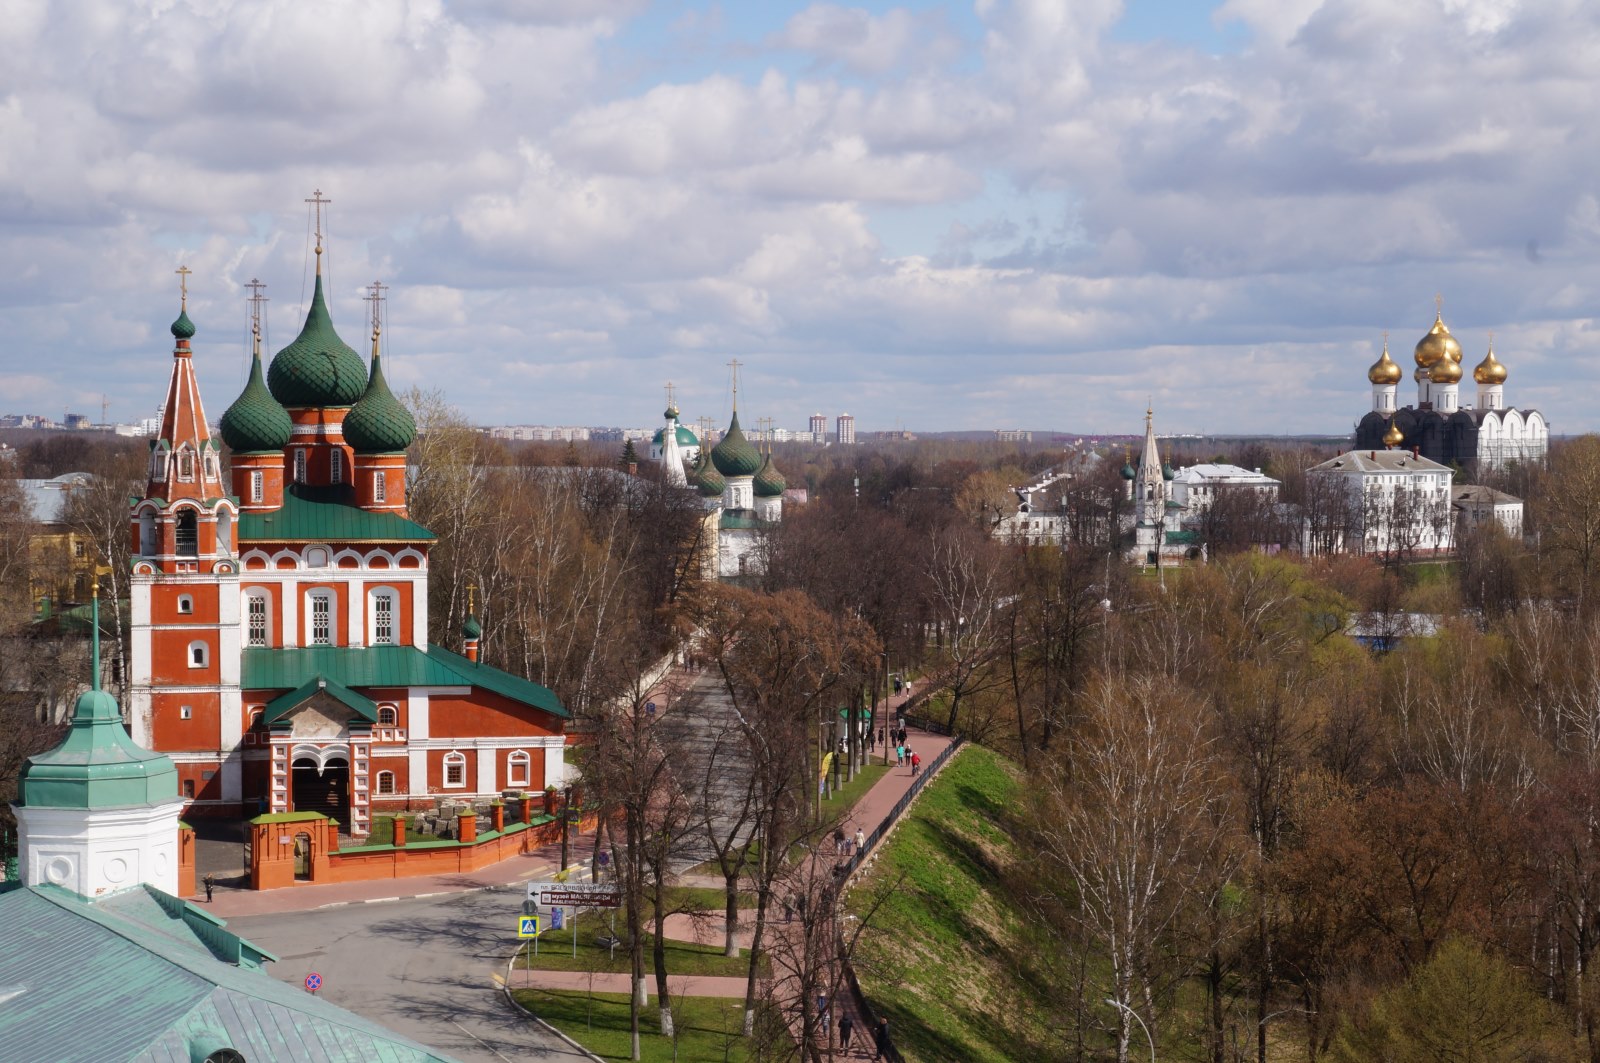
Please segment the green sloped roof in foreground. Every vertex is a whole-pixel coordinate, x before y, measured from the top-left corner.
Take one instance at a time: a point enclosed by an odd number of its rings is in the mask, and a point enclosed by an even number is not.
[[[373,541],[378,542],[434,542],[436,538],[433,533],[419,524],[392,513],[367,511],[354,504],[354,491],[349,487],[312,487],[296,483],[286,488],[283,507],[267,512],[246,512],[238,515],[238,542],[322,541],[341,542]]]
[[[245,689],[296,691],[322,677],[353,689],[423,686],[476,686],[564,719],[571,715],[549,688],[430,644],[425,650],[414,646],[316,647],[280,649],[248,648],[243,651],[241,683]]]
[[[191,905],[145,885],[90,902],[53,886],[0,891],[0,989],[11,995],[0,1009],[0,1042],[7,1060],[78,1060],[188,1063],[229,1047],[248,1060],[320,1060],[332,1063],[447,1063],[449,1058],[265,973],[260,964],[276,958],[224,929],[224,924]]]

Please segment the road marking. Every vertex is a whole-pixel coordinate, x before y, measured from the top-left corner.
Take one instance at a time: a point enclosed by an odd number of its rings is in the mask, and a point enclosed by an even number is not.
[[[500,1059],[505,1061],[505,1063],[514,1063],[510,1059],[499,1052],[486,1042],[485,1042],[455,1020],[450,1019],[451,1024],[455,1026]]]
[[[503,977],[500,974],[496,973],[492,975],[495,985],[504,986],[505,982]]]
[[[397,896],[391,897],[373,898],[364,900],[363,903],[372,904],[399,901],[401,898]]]

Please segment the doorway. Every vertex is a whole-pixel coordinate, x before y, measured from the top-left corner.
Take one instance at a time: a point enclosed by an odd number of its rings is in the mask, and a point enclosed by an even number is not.
[[[309,834],[304,832],[294,835],[294,875],[297,880],[309,880],[311,876],[311,840]]]
[[[298,759],[292,763],[292,804],[296,812],[318,812],[340,822],[341,831],[347,831],[349,823],[349,782],[350,774],[348,762],[341,757],[334,757],[321,767],[311,758]]]

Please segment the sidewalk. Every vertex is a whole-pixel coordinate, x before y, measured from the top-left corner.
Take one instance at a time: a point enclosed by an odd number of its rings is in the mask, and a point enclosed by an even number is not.
[[[217,887],[212,904],[205,903],[203,891],[191,900],[204,910],[221,918],[302,911],[356,903],[374,903],[491,889],[521,889],[525,881],[546,878],[560,871],[560,845],[558,841],[528,854],[521,854],[474,872],[366,880],[347,883],[305,884],[265,891]],[[569,864],[587,863],[592,854],[594,835],[573,833],[569,850]]]

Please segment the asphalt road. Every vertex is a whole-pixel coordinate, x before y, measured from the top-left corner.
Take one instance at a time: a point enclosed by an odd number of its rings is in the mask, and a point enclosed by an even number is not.
[[[266,970],[281,980],[299,986],[309,972],[321,974],[325,999],[467,1063],[508,1063],[512,1061],[574,1061],[586,1058],[511,1007],[493,976],[504,974],[505,962],[516,945],[515,918],[520,911],[521,893],[510,890],[494,890],[379,904],[356,904],[324,910],[229,919],[228,928],[281,957]]]

